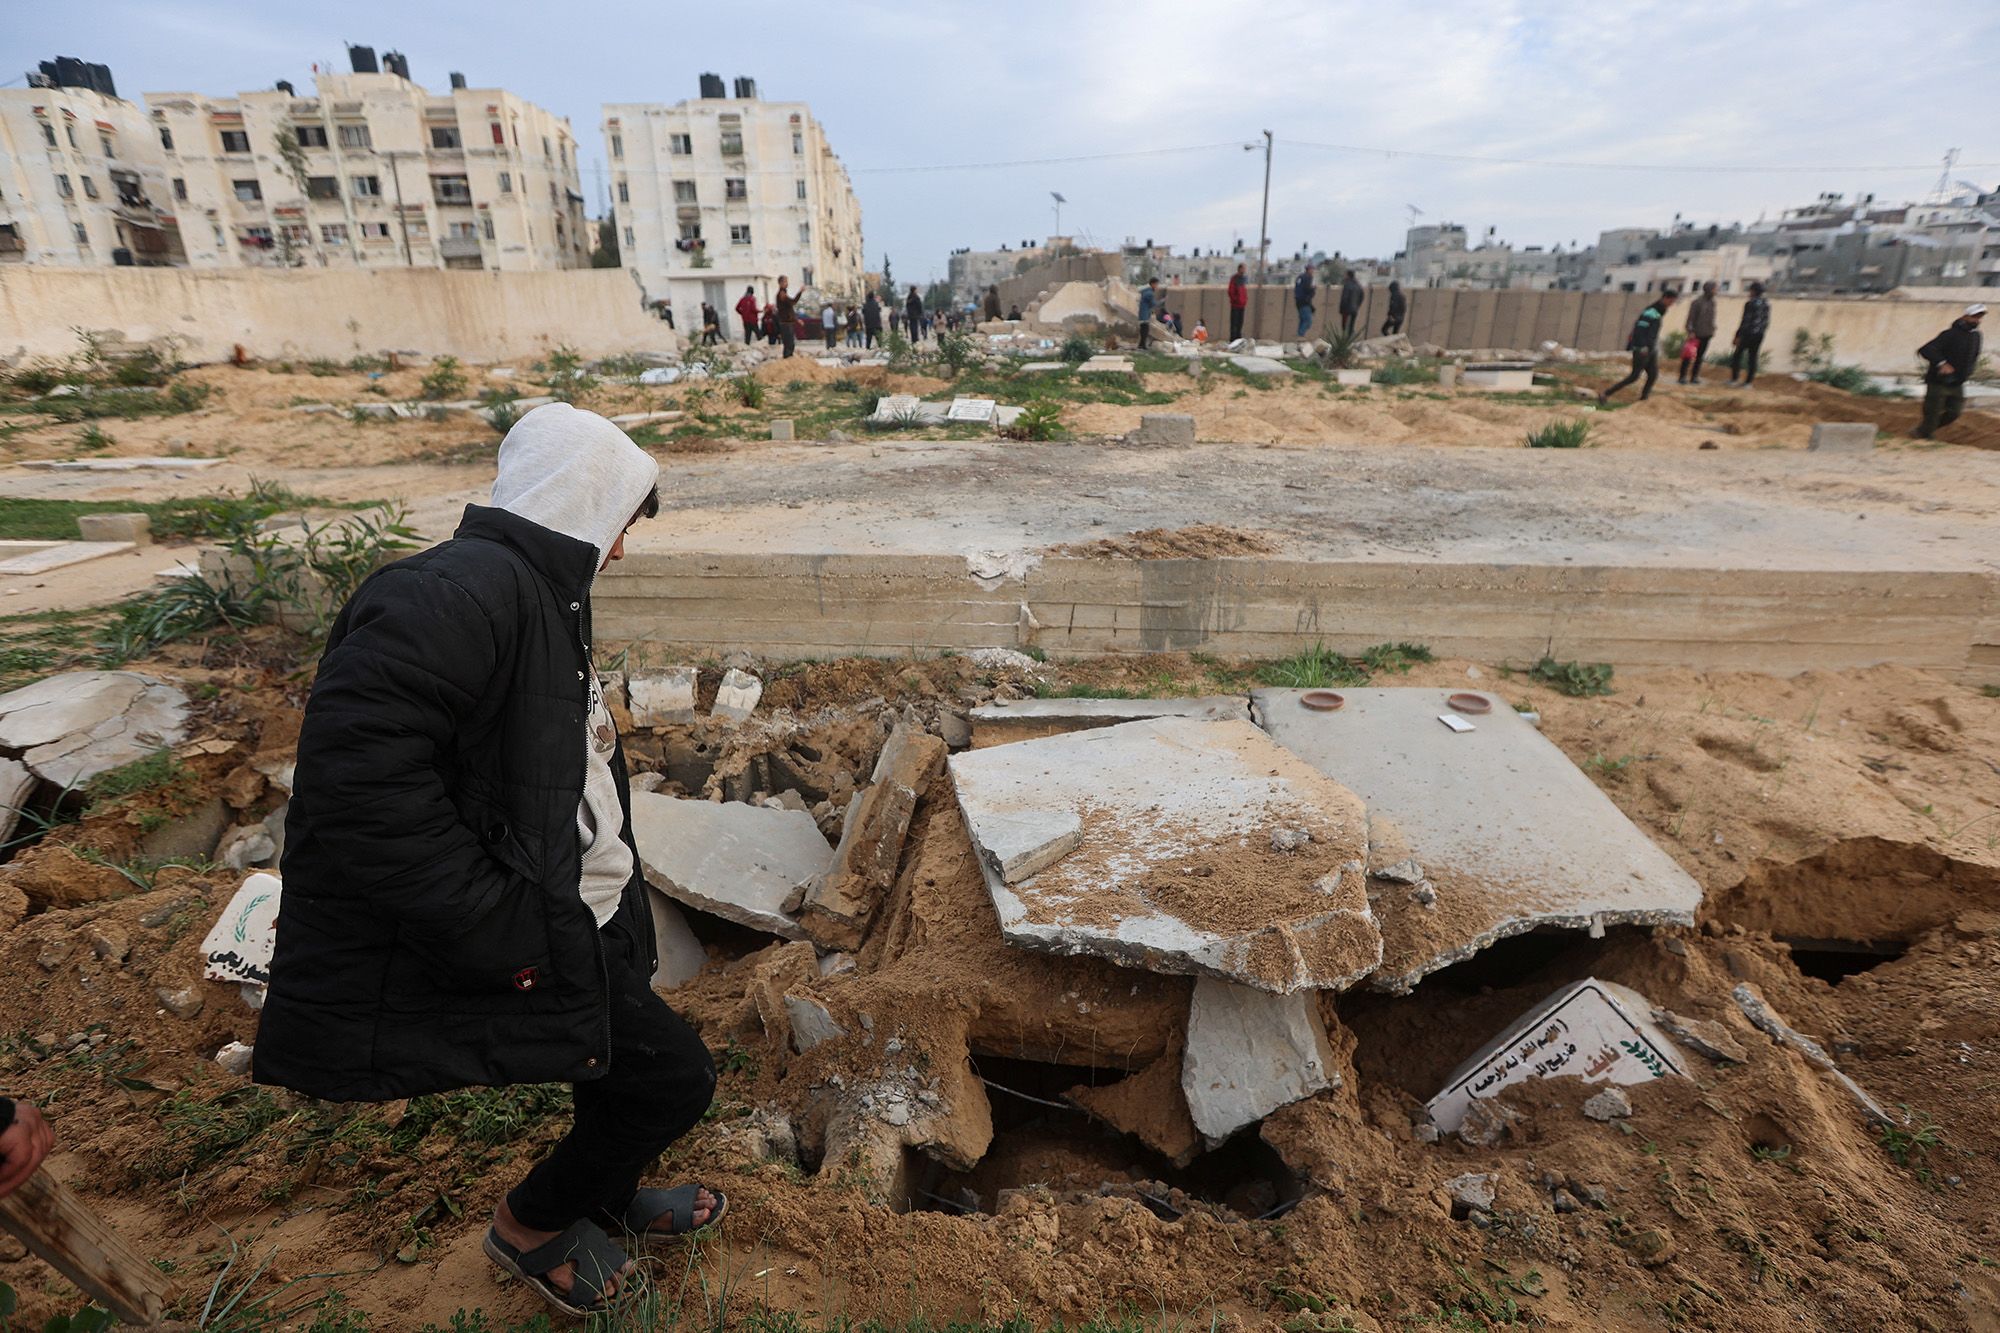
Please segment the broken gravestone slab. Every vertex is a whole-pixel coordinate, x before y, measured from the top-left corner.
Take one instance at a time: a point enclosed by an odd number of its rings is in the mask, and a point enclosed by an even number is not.
[[[1310,990],[1281,995],[1203,977],[1193,987],[1182,1070],[1182,1087],[1194,1124],[1212,1149],[1239,1129],[1259,1121],[1281,1107],[1340,1084],[1316,994]]]
[[[746,720],[751,716],[760,700],[763,686],[759,676],[735,668],[726,671],[720,684],[711,715],[739,722]]]
[[[1417,888],[1387,887],[1370,901],[1384,939],[1384,961],[1372,984],[1381,989],[1404,994],[1428,973],[1466,958],[1498,940],[1539,927],[1598,930],[1613,924],[1691,924],[1702,895],[1699,885],[1624,815],[1558,748],[1502,700],[1489,699],[1490,712],[1472,715],[1470,731],[1447,730],[1438,716],[1452,711],[1446,690],[1407,687],[1343,690],[1344,706],[1328,713],[1305,708],[1296,690],[1257,690],[1252,697],[1257,721],[1284,747],[1356,793],[1368,807],[1370,870],[1378,874],[1413,858],[1423,875]]]
[[[1258,376],[1279,375],[1289,375],[1293,373],[1290,367],[1272,356],[1256,355],[1232,355],[1229,359],[1238,368],[1249,374]]]
[[[247,876],[200,947],[205,962],[204,975],[210,980],[268,986],[275,943],[275,929],[280,907],[281,881],[277,875],[260,872]]]
[[[697,668],[683,666],[633,670],[627,677],[628,705],[634,726],[649,727],[691,723],[695,721],[697,696]]]
[[[1586,1082],[1636,1085],[1671,1076],[1687,1076],[1683,1056],[1650,1019],[1651,1006],[1642,995],[1617,984],[1589,978],[1561,989],[1458,1067],[1425,1108],[1433,1124],[1444,1133],[1456,1133],[1474,1102],[1495,1097],[1504,1089],[1529,1078],[1578,1077]]]
[[[943,766],[947,748],[942,740],[906,722],[897,726],[881,750],[868,787],[853,798],[844,815],[840,840],[825,868],[785,906],[818,945],[834,949],[854,949],[860,945],[879,904],[889,894],[901,862],[903,845],[915,807]]]
[[[990,423],[994,421],[998,404],[996,400],[958,397],[951,402],[946,413],[946,420],[982,423]]]
[[[975,748],[1157,717],[1184,717],[1214,720],[1250,721],[1249,703],[1241,696],[1210,696],[1194,698],[1139,699],[1090,698],[1028,698],[996,701],[970,710]]]
[[[922,400],[914,394],[888,394],[879,397],[871,419],[886,422],[897,421],[915,417],[923,406]]]
[[[31,794],[38,783],[36,776],[23,764],[16,760],[0,758],[0,847],[6,847],[19,823]]]
[[[784,907],[788,898],[824,869],[832,852],[810,814],[743,803],[686,800],[635,790],[631,797],[632,828],[644,876],[651,885],[682,903],[752,928],[798,941],[806,934]]]
[[[189,702],[177,687],[138,673],[89,671],[54,675],[0,696],[0,751],[14,752],[28,769],[44,780],[68,789],[185,739]]]
[[[1345,988],[1378,966],[1381,940],[1365,903],[1365,812],[1353,793],[1313,770],[1246,722],[1169,718],[1139,721],[960,753],[948,762],[1005,939],[1017,945],[1066,954],[1091,954],[1156,972],[1212,976],[1283,994],[1306,987]],[[1074,815],[1082,828],[1079,847],[1047,868],[1010,885],[1001,866],[1020,851],[1018,832],[1024,815]],[[1278,828],[1307,830],[1309,838],[1288,854],[1272,847],[1272,832]]]
[[[649,887],[646,894],[653,923],[658,963],[651,983],[657,989],[672,989],[697,976],[707,961],[705,948],[694,934],[677,904],[660,890]]]

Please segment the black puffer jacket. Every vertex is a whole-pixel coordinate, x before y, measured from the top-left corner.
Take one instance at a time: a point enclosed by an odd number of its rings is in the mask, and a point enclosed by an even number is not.
[[[603,950],[624,949],[633,967],[650,976],[656,953],[643,880],[636,870],[615,915],[601,932],[580,896],[578,809],[584,786],[588,597],[598,559],[594,547],[503,510],[470,505],[454,539],[372,575],[337,619],[305,713],[289,815],[273,979],[256,1046],[254,1078],[331,1100],[383,1100],[464,1086],[594,1079],[608,1067],[608,1002]],[[631,806],[621,752],[611,761],[622,806]]]
[[[1919,349],[1918,353],[1928,364],[1925,378],[1928,383],[1956,386],[1965,384],[1974,372],[1981,354],[1983,340],[1979,328],[1961,317]],[[1953,369],[1947,375],[1941,367],[1948,363]]]

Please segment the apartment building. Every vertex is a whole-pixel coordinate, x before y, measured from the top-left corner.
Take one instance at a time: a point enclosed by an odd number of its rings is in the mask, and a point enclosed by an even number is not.
[[[64,56],[27,75],[28,87],[0,88],[0,262],[82,266],[125,264],[155,266],[183,263],[164,159],[143,108],[118,96],[109,69]]]
[[[638,275],[650,301],[670,303],[680,329],[698,328],[700,304],[706,300],[727,318],[746,286],[756,290],[760,304],[768,300],[782,274],[796,293],[809,288],[838,301],[859,301],[864,294],[861,214],[848,174],[805,102],[762,102],[752,79],[738,77],[729,97],[719,76],[703,74],[700,97],[673,104],[606,104],[602,110],[613,210],[623,264]]]
[[[225,98],[178,91],[146,94],[152,122],[170,170],[172,196],[190,266],[222,268],[284,266],[428,267],[514,271],[587,267],[592,237],[585,223],[577,147],[567,120],[502,89],[471,88],[454,72],[449,91],[434,94],[412,80],[404,56],[351,46],[349,73],[316,72],[312,95],[300,96],[290,83]]]

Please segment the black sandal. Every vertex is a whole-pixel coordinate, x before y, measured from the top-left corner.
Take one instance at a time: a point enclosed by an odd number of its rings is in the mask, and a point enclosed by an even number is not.
[[[685,1236],[714,1225],[723,1219],[728,1209],[728,1198],[721,1190],[695,1182],[670,1189],[640,1188],[621,1214],[605,1210],[598,1215],[606,1229],[618,1229],[642,1239]],[[709,1217],[698,1227],[690,1224],[693,1213],[698,1206],[698,1194],[705,1188],[716,1200]],[[667,1229],[657,1230],[653,1225],[660,1217],[669,1215],[675,1220]]]
[[[607,1295],[607,1287],[631,1262],[630,1257],[611,1241],[605,1231],[589,1220],[579,1220],[553,1239],[526,1252],[516,1248],[491,1228],[484,1239],[484,1252],[500,1268],[527,1283],[555,1308],[573,1317],[583,1318],[611,1307],[616,1295]],[[565,1263],[573,1265],[571,1289],[563,1293],[547,1276]],[[579,1294],[589,1297],[585,1303],[577,1304]]]

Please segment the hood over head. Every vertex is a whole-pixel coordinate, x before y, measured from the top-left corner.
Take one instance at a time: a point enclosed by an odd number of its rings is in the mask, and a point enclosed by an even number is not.
[[[562,403],[550,403],[532,409],[511,428],[500,445],[491,505],[595,547],[599,567],[644,501],[659,483],[659,464],[606,417]]]

